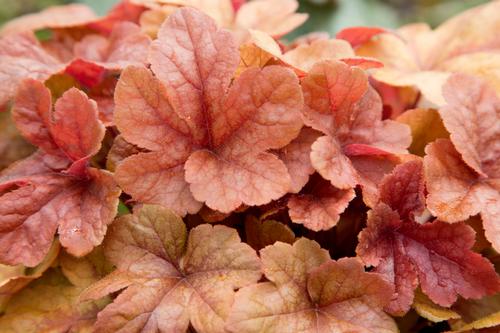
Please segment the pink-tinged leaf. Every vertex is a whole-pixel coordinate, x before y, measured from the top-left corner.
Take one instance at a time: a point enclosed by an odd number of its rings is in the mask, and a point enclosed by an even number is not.
[[[47,153],[40,151],[6,169],[0,176],[0,200],[1,204],[0,219],[0,261],[9,264],[37,265],[47,252],[58,228],[61,243],[73,255],[82,256],[88,253],[103,240],[106,229],[116,214],[119,196],[121,192],[110,173],[88,167],[88,160],[99,151],[104,134],[104,127],[98,119],[96,103],[91,100],[81,91],[75,88],[68,90],[57,101],[53,111],[51,107],[50,94],[42,83],[32,80],[23,81],[14,110],[16,120],[23,131],[33,142],[39,144]]]
[[[493,178],[500,178],[500,167],[498,163],[500,156],[500,99],[486,83],[477,78],[462,74],[454,74],[447,82],[443,89],[444,96],[448,104],[439,110],[445,126],[450,133],[450,138],[463,160],[473,169],[481,175]]]
[[[382,33],[388,32],[385,29],[376,27],[351,27],[342,30],[336,34],[336,38],[345,40],[349,42],[353,48],[355,48],[360,45],[366,43],[374,37]]]
[[[326,124],[320,119],[316,121],[316,116],[323,115],[331,115],[335,113],[344,114],[349,111],[356,102],[360,100],[367,90],[368,86],[367,76],[360,68],[351,68],[345,64],[337,61],[324,61],[315,65],[301,82],[304,95],[305,108],[304,113],[306,124],[316,129],[327,133],[334,130],[331,128],[325,128]]]
[[[208,119],[217,132],[224,132],[223,125],[230,129],[232,124],[224,117],[213,118],[221,111],[224,95],[239,61],[238,51],[232,35],[229,31],[218,29],[214,21],[198,10],[183,8],[175,12],[162,26],[158,34],[158,39],[152,43],[149,60],[153,71],[160,80],[168,87],[175,87],[169,94],[171,103],[182,118],[187,119],[195,126],[192,135],[199,144],[212,144],[214,134],[211,129],[195,127]]]
[[[496,14],[500,8],[498,1],[493,1],[464,12],[450,19],[433,30],[426,24],[412,24],[401,27],[395,34],[382,34],[357,48],[358,55],[374,57],[382,61],[386,67],[374,71],[374,77],[378,80],[394,86],[416,86],[426,99],[440,106],[446,104],[442,94],[442,88],[449,76],[455,72],[468,73],[482,77],[499,86],[496,75],[490,74],[498,68],[498,49],[500,44],[495,33],[490,32],[499,30],[499,21]]]
[[[18,188],[4,194],[0,198],[1,205],[0,218],[0,262],[11,265],[22,264],[32,267],[37,265],[47,253],[49,249],[57,229],[57,216],[59,207],[52,203],[52,199],[61,194],[61,188],[71,185],[71,177],[55,176],[44,176],[32,177],[29,182],[25,182]]]
[[[156,206],[145,205],[132,215],[126,215],[115,222],[110,229],[105,244],[105,255],[118,269],[87,289],[80,298],[85,299],[97,299],[109,293],[125,288],[114,301],[99,313],[95,327],[97,331],[122,331],[139,332],[145,330],[176,332],[185,332],[190,322],[197,332],[220,332],[224,330],[224,325],[234,299],[234,290],[256,282],[261,276],[259,259],[253,249],[241,242],[235,230],[222,226],[201,225],[187,232],[186,227],[180,218],[167,209]]]
[[[360,155],[356,156],[350,156],[351,162],[358,174],[359,178],[359,184],[362,190],[363,200],[368,207],[374,207],[379,200],[379,185],[385,176],[393,171],[396,166],[402,162],[401,156],[395,155]]]
[[[79,42],[74,47],[74,55],[88,62],[92,62],[109,70],[120,70],[129,65],[146,65],[148,50],[151,40],[146,34],[142,32],[139,26],[129,22],[123,22],[114,25],[111,35],[107,38],[100,35],[87,35]]]
[[[89,180],[78,180],[73,177],[52,173],[36,175],[19,179],[17,188],[0,196],[2,209],[0,213],[1,237],[0,236],[1,261],[8,264],[17,264],[21,263],[28,266],[35,266],[41,261],[48,251],[58,227],[61,238],[61,243],[74,255],[82,256],[91,251],[94,246],[98,245],[102,242],[107,226],[113,219],[116,213],[120,191],[109,173],[100,170],[89,169]]]
[[[327,252],[321,249],[317,243],[306,239],[299,239],[292,245],[279,242],[260,251],[265,275],[270,282],[264,282],[245,287],[238,291],[226,328],[232,332],[281,332],[285,333],[300,332],[308,333],[331,332],[347,333],[352,332],[376,332],[385,333],[398,331],[394,321],[381,310],[389,302],[392,291],[392,287],[377,274],[364,272],[362,264],[354,258],[345,258],[338,261],[331,260]]]
[[[170,103],[165,88],[159,80],[155,78],[150,71],[142,67],[128,67],[122,74],[115,91],[115,108],[114,121],[124,139],[140,147],[151,150],[172,149],[169,147],[189,147],[191,142],[189,123],[179,115]]]
[[[286,167],[282,161],[272,153],[261,153],[257,155],[244,155],[235,160],[225,160],[208,151],[197,151],[190,156],[185,165],[186,179],[190,184],[191,191],[196,199],[204,202],[210,207],[222,212],[231,212],[237,208],[243,203],[250,205],[261,205],[279,198],[290,190],[291,180]]]
[[[500,238],[498,232],[500,225],[495,217],[500,199],[500,185],[498,179],[485,179],[467,165],[462,159],[460,154],[449,140],[440,139],[426,147],[426,155],[424,159],[424,166],[427,189],[429,193],[427,200],[428,209],[441,220],[448,222],[454,222],[466,220],[470,216],[481,213],[486,236],[495,249],[500,249]]]
[[[340,145],[336,139],[329,136],[322,136],[314,142],[311,148],[311,161],[314,168],[320,173],[322,177],[330,181],[332,185],[340,189],[345,189],[354,188],[359,182],[359,177],[356,170],[348,157],[344,154]]]
[[[233,211],[242,204],[251,205],[265,204],[284,195],[291,189],[291,181],[285,164],[266,150],[282,148],[299,135],[302,123],[299,111],[302,107],[302,96],[297,78],[293,72],[277,66],[247,70],[236,79],[232,79],[238,65],[238,52],[232,36],[229,32],[217,28],[213,20],[204,14],[192,8],[182,8],[171,15],[161,28],[158,39],[152,44],[150,55],[151,66],[156,78],[145,68],[129,67],[124,73],[118,84],[115,96],[116,102],[115,121],[124,138],[131,143],[161,155],[161,162],[149,160],[138,167],[132,165],[151,155],[139,155],[122,163],[117,170],[117,176],[122,186],[138,201],[164,204],[181,214],[192,211],[203,201],[211,208],[226,213]],[[166,189],[179,189],[183,169],[194,200],[178,200],[177,193]],[[155,190],[151,191],[133,179],[137,178],[135,171],[145,174],[151,173],[151,186],[155,186]],[[162,178],[161,186],[153,177]]]
[[[458,295],[467,298],[478,298],[496,293],[500,290],[500,280],[490,262],[471,250],[474,243],[475,234],[472,228],[462,223],[450,224],[438,221],[421,225],[415,222],[401,219],[398,213],[382,202],[381,203],[369,212],[367,228],[360,233],[357,253],[367,265],[372,265],[377,267],[376,271],[384,275],[386,279],[394,284],[396,292],[391,303],[387,308],[392,313],[401,315],[409,310],[413,297],[416,285],[415,280],[417,276],[423,291],[434,302],[443,306],[449,306],[455,302]]]
[[[99,151],[105,132],[104,126],[98,118],[97,104],[92,100],[88,98],[86,94],[76,88],[72,88],[63,94],[61,98],[56,101],[53,114],[53,120],[51,128],[52,136],[54,140],[60,148],[68,157],[75,161],[95,155]]]
[[[10,35],[0,39],[0,83],[3,87],[0,94],[0,109],[2,109],[16,93],[19,85],[25,78],[30,78],[43,81],[47,79],[52,75],[62,70],[65,66],[44,50],[31,31],[26,33]]]
[[[302,81],[305,102],[304,115],[305,123],[323,132],[326,136],[321,137],[312,145],[311,160],[313,166],[323,177],[328,180],[336,187],[342,189],[352,188],[359,184],[364,188],[364,199],[370,206],[376,202],[377,186],[383,175],[379,171],[387,171],[387,165],[394,165],[393,161],[397,159],[393,154],[405,153],[407,148],[411,142],[411,134],[408,126],[389,120],[382,120],[382,104],[380,98],[373,88],[369,87],[365,73],[357,68],[352,68],[340,62],[326,61],[316,64]],[[374,165],[367,168],[368,164]]]
[[[189,153],[174,155],[168,151],[156,151],[158,152],[140,153],[127,158],[120,163],[116,170],[115,177],[118,183],[125,192],[131,194],[134,199],[140,202],[159,204],[170,207],[180,215],[184,215],[187,213],[195,214],[201,208],[202,204],[194,198],[185,179],[184,165]]]
[[[371,145],[391,153],[406,153],[406,147],[411,143],[411,135],[408,126],[389,120],[382,120],[382,104],[380,98],[373,88],[368,88],[366,74],[358,68],[352,68],[340,62],[329,61],[318,63],[302,81],[305,103],[304,115],[306,124],[327,134],[336,136],[340,141],[342,145],[357,143]]]
[[[316,63],[321,61],[339,59],[355,58],[354,52],[348,43],[342,40],[330,39],[325,40],[316,40],[309,44],[301,45],[287,52],[280,57],[281,60],[304,73],[309,72]],[[262,46],[259,42],[257,45]]]
[[[340,219],[340,215],[347,207],[349,203],[355,196],[353,188],[343,190],[333,187],[329,182],[324,180],[319,177],[312,177],[309,184],[305,188],[301,194],[296,194],[289,198],[288,205],[290,218],[293,222],[302,224],[307,228],[314,231],[328,230],[335,226]]]
[[[64,157],[56,155],[49,155],[40,150],[38,150],[29,156],[12,164],[0,173],[0,192],[10,187],[17,182],[18,179],[25,178],[30,176],[55,172],[62,172],[70,166],[71,161]]]
[[[320,135],[320,133],[308,127],[304,127],[297,138],[296,138],[286,146],[276,151],[277,155],[285,164],[291,177],[292,185],[290,192],[297,193],[303,188],[309,179],[309,176],[314,173],[314,169],[310,161],[311,146]]]
[[[399,213],[400,218],[404,220],[412,220],[424,211],[425,207],[425,202],[423,165],[421,160],[415,160],[396,166],[392,173],[384,177],[380,185],[380,200]]]
[[[39,81],[32,79],[27,79],[21,83],[19,87],[12,112],[12,116],[15,122],[17,127],[26,139],[49,154],[59,154],[59,147],[50,134],[51,119],[52,100],[50,91]]]
[[[18,127],[25,137],[32,143],[51,155],[65,155],[73,161],[77,161],[91,156],[97,153],[100,148],[101,142],[104,136],[104,127],[97,117],[97,107],[95,102],[91,100],[81,91],[75,88],[68,90],[56,101],[54,112],[52,108],[50,91],[41,82],[31,79],[26,79],[21,85],[16,98],[13,110],[13,117]]]
[[[58,29],[72,27],[85,24],[96,19],[97,17],[90,7],[82,4],[70,4],[68,5],[50,7],[38,13],[25,15],[17,18],[4,25],[0,31],[0,35],[16,34],[21,32],[41,30],[47,28]]]
[[[58,227],[59,240],[69,253],[75,256],[82,256],[87,254],[96,246],[102,243],[107,227],[113,220],[117,212],[118,202],[118,198],[121,192],[114,180],[112,174],[102,170],[94,169],[89,169],[88,172],[90,179],[86,181],[76,184],[70,188],[65,189],[63,193],[65,197],[53,199],[53,204],[62,206],[58,215],[59,229]]]
[[[445,139],[440,139],[426,146],[426,155],[424,158],[425,174],[428,193],[427,204],[430,211],[441,220],[448,222],[454,222],[466,220],[469,216],[475,215],[481,211],[481,206],[478,198],[481,192],[480,176],[463,162],[460,155],[449,140]]]
[[[303,76],[310,71],[316,63],[329,60],[337,60],[352,66],[356,66],[365,69],[374,68],[383,66],[383,64],[374,58],[364,57],[357,57],[352,48],[346,41],[335,39],[321,38],[295,46],[286,52],[282,53],[282,46],[269,35],[261,31],[251,30],[249,32],[251,37],[249,41],[240,47],[241,64],[239,68],[258,67],[263,67],[272,59],[278,60],[281,63],[293,69],[299,76]]]

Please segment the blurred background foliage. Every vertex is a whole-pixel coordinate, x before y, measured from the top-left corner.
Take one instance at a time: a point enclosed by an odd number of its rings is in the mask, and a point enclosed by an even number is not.
[[[466,9],[489,1],[485,0],[300,0],[300,11],[310,13],[310,18],[307,23],[294,32],[292,37],[313,31],[327,31],[333,34],[344,27],[360,25],[380,26],[388,28],[394,28],[410,22],[423,21],[435,26],[450,17]],[[99,14],[105,13],[117,0],[0,0],[0,24],[14,17],[27,13],[38,11],[48,6],[73,2],[80,2],[88,4]]]

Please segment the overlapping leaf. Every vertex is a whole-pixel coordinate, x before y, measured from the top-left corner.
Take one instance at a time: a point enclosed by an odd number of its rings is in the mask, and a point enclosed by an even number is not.
[[[381,333],[398,331],[392,319],[382,311],[382,307],[390,300],[391,286],[377,274],[364,272],[362,265],[354,258],[345,258],[335,261],[331,260],[326,250],[321,249],[316,242],[301,238],[292,245],[279,242],[260,251],[265,276],[269,281],[245,287],[238,291],[226,328],[231,332],[287,332],[337,332],[341,333],[354,332],[376,332]]]
[[[187,6],[196,8],[213,18],[219,26],[229,29],[233,31],[238,42],[241,43],[248,39],[248,30],[260,30],[276,38],[281,37],[307,21],[308,15],[304,13],[296,13],[299,3],[295,0],[262,0],[244,1],[220,0],[215,2],[204,0],[134,0],[152,9],[142,16],[147,15],[147,28],[151,35],[155,35],[164,19],[172,12],[172,6]]]
[[[79,297],[80,293],[91,283],[99,279],[100,273],[91,259],[76,259],[66,255],[61,255],[61,267],[51,268],[39,279],[35,281],[12,298],[5,309],[4,313],[0,318],[0,326],[2,332],[11,333],[65,332],[92,332],[92,327],[96,319],[97,312],[110,302],[108,298],[97,301],[90,301],[80,302]],[[73,269],[70,273],[65,268],[69,266]]]
[[[0,208],[0,258],[3,263],[35,266],[41,261],[48,251],[57,229],[61,243],[70,253],[80,256],[90,252],[92,248],[102,242],[107,226],[115,216],[120,192],[111,174],[105,171],[89,167],[89,159],[98,152],[104,133],[104,127],[97,118],[97,110],[96,103],[88,98],[84,93],[76,89],[68,90],[56,103],[53,110],[49,90],[38,81],[28,80],[23,83],[16,100],[13,116],[20,131],[30,142],[40,147],[41,151],[5,170],[2,174],[0,188]]]
[[[111,226],[105,245],[105,253],[108,260],[116,266],[117,270],[89,288],[84,292],[83,299],[97,299],[110,293],[124,289],[112,304],[99,313],[95,329],[99,332],[123,331],[132,332],[141,332],[145,330],[172,332],[185,332],[190,322],[198,332],[222,332],[234,298],[234,290],[256,282],[261,276],[259,259],[251,247],[241,242],[236,231],[224,226],[199,225],[188,233],[182,220],[172,212],[159,206],[144,205],[132,215],[123,216]]]
[[[142,33],[140,27],[130,22],[123,22],[114,25],[113,29],[109,37],[96,34],[86,36],[74,46],[74,51],[75,57],[91,62],[110,70],[119,70],[124,68],[129,65],[145,65],[147,61],[147,53],[150,42],[150,38],[146,34]]]
[[[6,36],[0,39],[0,84],[3,87],[0,92],[0,110],[6,107],[6,103],[15,95],[18,87],[24,78],[31,78],[39,80],[46,80],[53,74],[65,68],[59,61],[43,49],[32,32],[25,32],[25,33]]]
[[[302,106],[302,96],[297,78],[291,71],[278,67],[247,70],[230,85],[230,81],[238,63],[238,53],[230,32],[218,29],[209,17],[194,9],[182,8],[168,18],[151,49],[150,60],[155,77],[145,68],[129,67],[123,74],[117,87],[115,121],[123,137],[128,141],[151,152],[138,154],[124,160],[117,168],[117,179],[122,188],[137,201],[164,204],[181,214],[198,212],[203,201],[211,208],[228,213],[242,204],[259,205],[280,197],[290,190],[291,180],[285,165],[274,155],[265,150],[282,148],[298,135],[302,124],[299,111]]]
[[[430,211],[440,219],[449,222],[462,221],[473,215],[480,213],[487,238],[497,250],[500,249],[500,223],[498,219],[500,212],[500,169],[498,161],[500,154],[500,99],[488,85],[479,79],[461,74],[454,74],[445,85],[444,94],[448,104],[439,110],[445,126],[450,134],[450,140],[438,140],[426,148],[425,166],[426,178],[429,194],[427,201]]]
[[[13,295],[14,295],[21,290],[32,281],[41,277],[44,272],[49,269],[56,259],[59,253],[60,247],[58,242],[54,241],[47,255],[40,264],[32,269],[29,269],[21,265],[14,266],[0,265],[0,308],[3,312],[6,306]]]
[[[478,298],[496,293],[500,290],[500,280],[490,262],[471,250],[475,234],[472,228],[463,223],[450,224],[439,221],[421,224],[414,221],[415,215],[420,213],[425,207],[422,163],[418,161],[411,161],[396,167],[391,175],[387,176],[381,184],[381,202],[369,213],[367,227],[359,235],[359,243],[356,251],[366,264],[376,266],[376,271],[384,275],[396,287],[393,299],[386,309],[392,313],[400,315],[408,311],[414,296],[414,291],[419,281],[423,292],[434,302],[443,306],[451,306],[459,294],[466,298]]]
[[[356,56],[352,48],[346,41],[338,39],[319,38],[306,43],[300,44],[283,53],[279,44],[269,35],[261,31],[251,30],[250,32],[251,38],[247,43],[241,46],[241,61],[240,68],[262,67],[272,59],[294,69],[298,75],[303,75],[311,70],[314,64],[321,61],[330,60],[338,60],[353,66],[363,67],[364,69],[382,66],[376,59]]]
[[[500,59],[498,52],[500,45],[497,34],[500,30],[500,19],[497,14],[500,9],[500,1],[492,2],[465,12],[447,21],[434,30],[425,24],[410,24],[399,29],[396,34],[389,33],[382,34],[362,45],[357,50],[357,54],[363,56],[371,56],[383,62],[386,66],[373,73],[376,79],[395,86],[415,86],[419,88],[426,99],[440,106],[446,103],[440,91],[451,73],[456,72],[467,73],[480,76],[491,82],[497,90],[500,88],[498,75],[492,74],[500,68]]]
[[[292,230],[286,225],[277,221],[265,219],[263,220],[250,215],[249,214],[245,220],[245,227],[246,243],[253,247],[254,249],[259,250],[278,241],[291,244],[295,241],[295,236]]]
[[[291,196],[288,202],[289,214],[293,222],[302,224],[309,229],[316,231],[331,229],[339,221],[340,215],[347,207],[350,201],[355,197],[355,193],[353,189],[338,189],[334,187],[327,181],[318,176],[312,178],[304,190],[299,194]]]
[[[305,102],[304,115],[305,123],[315,129],[320,131],[326,135],[317,139],[312,146],[311,161],[314,168],[337,189],[350,189],[359,184],[363,189],[364,199],[369,205],[373,205],[376,200],[376,187],[381,178],[398,163],[398,158],[394,154],[404,153],[411,140],[409,128],[405,125],[389,120],[382,120],[382,107],[380,99],[373,88],[369,87],[366,75],[361,69],[334,61],[324,61],[316,64],[308,74],[302,80]]]

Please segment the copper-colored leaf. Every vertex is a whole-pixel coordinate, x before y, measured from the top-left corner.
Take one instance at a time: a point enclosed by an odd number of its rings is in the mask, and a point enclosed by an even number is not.
[[[499,47],[497,33],[500,29],[500,21],[496,13],[500,8],[500,2],[494,1],[466,11],[450,19],[433,30],[427,24],[412,24],[402,27],[394,34],[381,34],[358,47],[356,51],[358,55],[373,57],[383,62],[385,66],[375,71],[374,76],[377,80],[396,86],[414,86],[418,87],[426,99],[439,106],[445,105],[445,101],[442,94],[442,88],[451,73],[456,72],[474,74],[487,80],[499,88],[497,75],[490,75],[500,68],[500,59],[497,55]]]
[[[355,196],[354,189],[338,189],[332,186],[329,182],[317,177],[313,177],[302,193],[291,196],[288,202],[289,213],[290,217],[293,222],[303,224],[305,227],[314,231],[327,230],[336,225],[340,218],[340,214],[346,209],[349,203]]]
[[[295,0],[256,0],[245,3],[241,6],[236,14],[235,25],[240,28],[258,30],[265,32],[274,37],[278,38],[293,30],[302,24],[307,20],[308,15],[303,13],[295,13],[298,8],[298,2]]]
[[[147,55],[150,39],[146,34],[142,33],[140,28],[135,24],[128,22],[115,24],[109,38],[104,37],[100,35],[87,35],[82,40],[75,44],[74,49],[75,56],[97,64],[108,69],[115,70],[122,69],[129,65],[145,65],[147,61]]]
[[[196,212],[204,201],[210,208],[226,213],[233,211],[242,204],[253,205],[264,204],[285,194],[291,187],[290,177],[283,162],[266,150],[282,148],[298,135],[301,125],[299,110],[303,104],[297,77],[290,71],[276,66],[247,70],[231,83],[233,74],[238,64],[238,52],[232,36],[229,32],[217,28],[214,21],[204,14],[192,8],[182,8],[170,16],[159,32],[159,37],[152,45],[150,55],[151,67],[157,78],[144,68],[128,67],[117,86],[115,122],[126,140],[152,152],[133,156],[123,161],[117,168],[117,180],[135,200],[166,205],[182,215]],[[135,181],[140,175],[150,174],[147,186]],[[184,189],[180,200],[175,189]]]
[[[382,273],[395,285],[396,292],[391,303],[387,308],[392,313],[400,315],[408,311],[414,296],[414,291],[419,280],[423,291],[433,301],[442,306],[450,306],[456,299],[458,294],[468,298],[477,298],[497,292],[500,287],[500,280],[489,262],[478,254],[471,251],[475,234],[472,228],[463,223],[449,224],[439,221],[421,224],[416,223],[414,218],[424,210],[424,178],[421,161],[415,160],[397,166],[391,174],[385,177],[380,186],[380,202],[369,214],[367,228],[359,234],[359,243],[356,251],[366,264],[376,266],[376,271]]]
[[[311,145],[321,135],[316,131],[305,126],[301,131],[298,137],[293,140],[286,146],[277,151],[276,152],[279,157],[285,164],[291,177],[292,185],[291,192],[299,192],[307,182],[310,175],[315,171],[310,161]]]
[[[104,127],[98,119],[96,104],[81,91],[73,88],[64,93],[52,110],[49,91],[41,82],[33,80],[25,80],[19,92],[13,112],[15,121],[32,142],[41,146],[46,153],[39,152],[15,164],[3,172],[0,181],[0,248],[1,263],[36,266],[47,253],[55,233],[58,229],[61,243],[73,255],[82,256],[89,252],[103,240],[107,225],[111,223],[116,213],[120,191],[110,173],[87,166],[89,159],[99,151],[104,133]]]
[[[450,133],[450,138],[457,150],[461,155],[465,163],[481,175],[493,178],[500,178],[500,167],[497,162],[500,155],[500,99],[488,85],[479,79],[462,74],[454,74],[447,82],[443,90],[447,105],[438,110],[447,129]]]
[[[391,174],[387,175],[380,184],[380,201],[385,203],[394,210],[398,212],[399,216],[404,220],[410,219],[414,220],[414,217],[419,215],[424,211],[425,207],[424,179],[423,170],[423,165],[421,159],[404,163],[395,167]]]
[[[50,129],[53,139],[62,151],[70,158],[75,161],[95,155],[99,151],[105,130],[104,126],[98,119],[98,112],[96,103],[88,98],[85,93],[75,88],[72,88],[63,94],[61,98],[56,101],[52,117],[52,121]]]
[[[327,252],[319,247],[316,242],[305,239],[299,239],[292,245],[279,242],[261,250],[264,273],[269,281],[242,288],[237,294],[226,328],[232,332],[281,332],[285,333],[302,332],[397,332],[396,323],[380,309],[390,300],[391,286],[377,274],[364,272],[362,265],[354,258],[345,258],[338,261],[331,260]]]
[[[305,123],[326,134],[315,141],[312,146],[311,159],[313,167],[336,187],[342,189],[348,189],[360,184],[368,190],[377,187],[371,185],[373,180],[381,180],[380,176],[374,177],[363,175],[363,165],[366,166],[366,161],[356,162],[367,156],[370,160],[369,174],[385,169],[377,164],[386,164],[394,159],[394,153],[404,153],[411,140],[408,127],[390,120],[382,120],[382,106],[380,98],[372,88],[368,86],[366,75],[360,68],[351,68],[347,65],[340,62],[326,61],[315,65],[302,81],[305,103],[304,113]],[[366,193],[365,201],[369,203],[375,201],[369,197],[376,195],[372,193]]]
[[[109,293],[125,288],[112,304],[99,313],[95,329],[104,332],[122,330],[133,332],[140,332],[146,329],[158,331],[185,332],[190,322],[198,332],[223,332],[224,323],[232,305],[235,289],[254,283],[260,278],[260,262],[256,254],[248,245],[241,243],[237,233],[233,230],[224,226],[199,225],[188,233],[184,224],[180,218],[167,209],[156,206],[145,205],[132,215],[127,215],[121,218],[112,225],[105,246],[105,255],[118,269],[86,290],[82,296],[83,299],[97,299]]]

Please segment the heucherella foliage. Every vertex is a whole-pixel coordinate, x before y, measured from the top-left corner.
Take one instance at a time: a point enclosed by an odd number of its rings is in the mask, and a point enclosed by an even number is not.
[[[80,90],[73,88],[64,93],[52,107],[50,91],[39,81],[28,79],[21,84],[12,113],[13,118],[19,130],[27,140],[40,149],[33,155],[12,165],[0,174],[0,221],[1,227],[0,246],[2,250],[0,256],[2,263],[34,266],[41,262],[48,251],[57,229],[60,243],[73,255],[82,256],[88,253],[103,240],[107,226],[115,217],[120,191],[113,178],[112,174],[107,171],[91,167],[90,160],[100,149],[105,129],[98,118],[97,105]]]
[[[500,292],[500,282],[491,263],[480,255],[470,250],[474,243],[474,232],[472,228],[463,223],[450,224],[440,221],[436,221],[419,224],[414,219],[425,209],[422,161],[412,161],[397,166],[391,174],[385,177],[381,184],[380,202],[368,215],[367,228],[359,234],[359,243],[356,251],[366,264],[376,266],[376,271],[382,274],[395,285],[396,294],[386,309],[391,313],[402,314],[408,311],[413,299],[414,291],[419,281],[423,292],[434,302],[443,306],[451,306],[456,300],[458,295],[468,298],[478,298]]]
[[[101,18],[85,5],[58,6],[15,19],[0,28],[0,333],[69,332],[260,333],[388,333],[420,331],[497,333],[500,327],[500,259],[500,89],[500,0],[472,9],[433,29],[419,23],[392,30],[376,27],[350,27],[338,32],[311,32],[292,41],[282,38],[306,20],[296,0],[122,0]]]
[[[232,77],[239,61],[238,49],[231,34],[218,28],[208,16],[194,9],[180,9],[169,17],[160,30],[157,40],[153,42],[149,56],[152,72],[143,67],[128,67],[122,75],[115,92],[115,122],[125,140],[149,151],[129,157],[117,165],[116,176],[120,186],[137,201],[160,204],[173,208],[178,214],[196,213],[204,202],[211,208],[227,213],[238,208],[241,204],[254,205],[265,204],[286,194],[291,186],[291,179],[285,164],[276,156],[265,150],[282,148],[297,136],[302,126],[300,115],[302,96],[298,80],[292,71],[278,66],[247,70],[232,82]]]
[[[259,258],[251,247],[241,242],[235,230],[222,226],[201,225],[188,232],[182,220],[172,212],[162,207],[145,205],[132,215],[126,215],[114,223],[109,232],[104,248],[104,252],[108,260],[117,267],[115,271],[85,291],[81,297],[85,299],[98,299],[110,293],[126,288],[112,303],[99,313],[95,328],[103,332],[148,330],[170,332],[186,332],[190,321],[198,332],[221,332],[232,305],[235,289],[257,282],[261,275]]]

